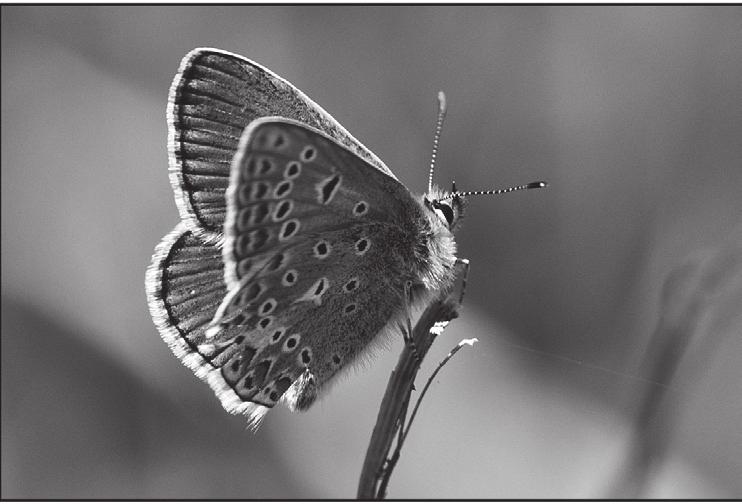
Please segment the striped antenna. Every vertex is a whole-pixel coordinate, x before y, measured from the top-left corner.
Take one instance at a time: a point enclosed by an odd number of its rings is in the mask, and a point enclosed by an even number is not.
[[[455,197],[459,197],[481,195],[493,195],[507,193],[522,190],[544,188],[548,186],[548,183],[544,181],[537,181],[528,184],[501,189],[482,191],[454,191],[442,200],[450,199]]]
[[[443,91],[439,91],[438,96],[438,114],[434,139],[429,174],[428,193],[432,190],[433,177],[440,136],[441,135],[442,127],[446,112],[446,99]]]

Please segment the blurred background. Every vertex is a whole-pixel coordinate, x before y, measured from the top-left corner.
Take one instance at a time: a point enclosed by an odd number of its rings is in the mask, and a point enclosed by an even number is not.
[[[742,497],[742,229],[742,9],[738,7],[419,7],[3,6],[2,10],[2,498],[352,498],[381,397],[402,343],[397,340],[370,368],[353,374],[307,414],[291,414],[283,405],[270,413],[256,435],[247,430],[245,419],[226,414],[210,390],[170,353],[151,321],[144,294],[144,272],[156,243],[179,221],[167,175],[165,108],[168,90],[181,58],[194,47],[213,46],[247,56],[287,79],[320,104],[384,161],[413,192],[426,188],[438,89],[446,91],[449,104],[435,179],[471,191],[548,179],[549,189],[471,200],[468,217],[457,236],[461,254],[473,263],[463,314],[437,340],[420,375],[420,383],[461,338],[478,337],[446,366],[427,395],[389,487],[390,498],[590,498],[613,497],[722,498]]]

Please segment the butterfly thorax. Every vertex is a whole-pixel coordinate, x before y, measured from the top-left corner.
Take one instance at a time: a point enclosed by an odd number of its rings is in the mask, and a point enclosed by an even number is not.
[[[435,187],[429,192],[418,198],[422,216],[415,253],[418,277],[420,281],[429,292],[449,288],[455,279],[456,247],[454,232],[459,223],[462,216],[463,202],[460,198],[452,199],[446,199],[449,195]]]

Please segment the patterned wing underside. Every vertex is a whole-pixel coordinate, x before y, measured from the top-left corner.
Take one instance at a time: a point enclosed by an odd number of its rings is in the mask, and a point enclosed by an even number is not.
[[[411,277],[402,260],[387,251],[384,244],[405,239],[400,228],[391,225],[358,223],[342,230],[326,231],[291,246],[284,253],[284,262],[276,268],[265,268],[231,291],[220,308],[224,316],[210,341],[216,349],[231,343],[229,350],[222,352],[214,363],[222,367],[224,378],[242,399],[271,407],[279,400],[288,387],[304,374],[312,379],[308,382],[297,382],[287,396],[290,408],[305,409],[311,405],[323,384],[364,352],[389,321],[394,319],[403,306],[404,282]],[[317,258],[314,242],[320,240],[330,245],[332,251],[323,259]],[[367,240],[360,255],[358,245],[361,240]]]
[[[147,292],[151,313],[160,332],[176,356],[200,378],[211,386],[227,412],[245,414],[255,426],[267,410],[283,397],[292,409],[306,409],[314,402],[323,384],[369,349],[369,345],[389,322],[400,313],[405,272],[401,263],[389,263],[389,254],[380,246],[370,245],[363,255],[358,255],[357,240],[372,234],[380,243],[400,239],[398,228],[385,225],[358,224],[347,230],[327,233],[323,236],[332,246],[333,259],[317,260],[312,252],[297,246],[291,267],[299,273],[293,286],[281,285],[285,270],[264,273],[255,277],[266,289],[254,299],[252,311],[243,311],[243,319],[225,326],[214,336],[208,336],[206,331],[215,309],[227,292],[221,276],[223,269],[220,250],[215,245],[207,244],[181,223],[158,246],[147,274]],[[271,298],[275,304],[273,309],[259,311]],[[380,266],[389,274],[379,275]]]
[[[406,189],[317,131],[292,122],[265,119],[253,124],[246,132],[233,165],[225,230],[225,277],[229,292],[214,318],[213,343],[218,346],[230,343],[234,346],[218,358],[226,380],[241,398],[270,407],[302,376],[286,394],[290,407],[304,409],[312,403],[320,387],[360,354],[402,307],[404,284],[411,276],[416,226],[413,217],[420,208]]]
[[[290,254],[287,250],[300,241],[307,241],[318,248],[317,255],[321,257],[323,246],[316,238],[329,231],[345,229],[356,223],[383,223],[399,227],[413,237],[416,229],[413,217],[421,212],[419,206],[401,183],[384,175],[329,138],[300,124],[266,117],[252,124],[243,136],[243,143],[234,159],[230,187],[227,194],[227,217],[225,227],[225,277],[228,289],[234,289],[243,277],[250,277],[263,268],[275,270],[288,262]]]
[[[230,165],[243,130],[253,120],[267,116],[281,116],[308,124],[326,133],[379,170],[393,178],[391,171],[372,153],[352,136],[334,119],[299,90],[267,69],[243,57],[216,49],[195,49],[184,58],[171,87],[168,107],[170,176],[181,216],[196,233],[215,238],[221,233],[225,215],[224,193],[229,183]]]
[[[157,247],[146,275],[146,289],[150,312],[161,335],[176,356],[200,378],[209,384],[221,401],[225,409],[232,413],[245,413],[252,419],[258,419],[265,408],[243,401],[234,391],[225,379],[216,361],[221,351],[228,350],[227,345],[219,348],[206,340],[205,332],[215,311],[227,292],[223,280],[222,252],[217,246],[205,243],[181,222],[162,241]],[[235,328],[225,330],[225,337],[240,332]]]

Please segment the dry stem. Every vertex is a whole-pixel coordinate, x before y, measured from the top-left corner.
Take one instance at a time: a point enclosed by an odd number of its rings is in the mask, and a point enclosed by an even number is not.
[[[449,321],[457,317],[458,304],[455,298],[447,294],[443,294],[432,302],[424,312],[412,332],[412,343],[405,344],[397,364],[390,377],[368,448],[362,470],[357,495],[359,499],[383,499],[391,472],[399,456],[400,441],[403,441],[405,421],[411,393],[414,387],[414,381],[421,363],[434,340]],[[388,458],[394,437],[398,437],[396,450],[392,458]]]

